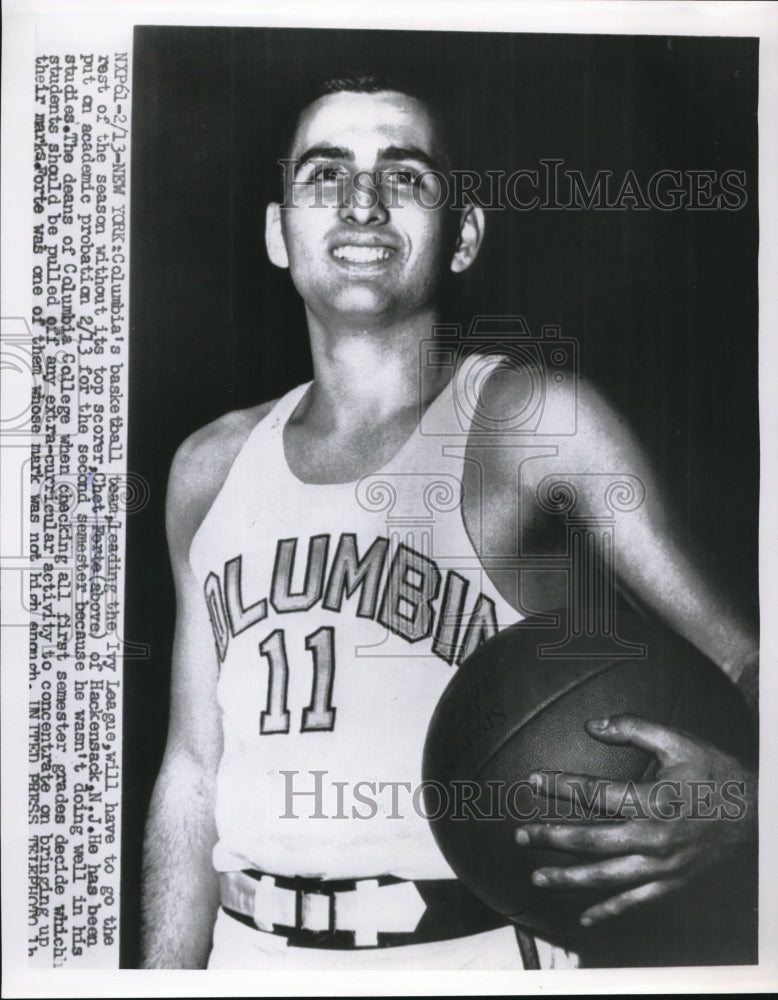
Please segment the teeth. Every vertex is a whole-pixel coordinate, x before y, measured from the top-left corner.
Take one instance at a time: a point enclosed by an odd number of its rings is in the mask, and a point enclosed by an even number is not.
[[[388,248],[379,246],[364,246],[348,245],[338,247],[334,249],[333,253],[336,258],[356,263],[362,263],[373,262],[383,260],[389,257],[390,251]]]

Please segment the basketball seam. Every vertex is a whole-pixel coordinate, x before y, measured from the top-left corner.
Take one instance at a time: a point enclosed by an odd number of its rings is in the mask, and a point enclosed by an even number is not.
[[[480,766],[476,775],[476,781],[492,761],[503,750],[505,746],[513,737],[518,732],[529,723],[534,721],[558,701],[591,680],[600,677],[605,673],[625,663],[625,659],[621,658],[603,666],[600,670],[593,671],[550,697],[541,705],[529,714],[524,716],[504,737],[500,743]]]

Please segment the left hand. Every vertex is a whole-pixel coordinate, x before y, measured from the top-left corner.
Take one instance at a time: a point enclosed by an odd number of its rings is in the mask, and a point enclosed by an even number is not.
[[[582,792],[588,800],[598,791],[597,801],[611,818],[620,814],[631,817],[620,823],[533,821],[517,830],[516,839],[520,846],[561,850],[591,857],[592,861],[565,868],[545,867],[533,872],[533,884],[547,889],[612,889],[613,895],[586,910],[579,919],[584,926],[617,916],[684,886],[691,878],[739,846],[755,842],[757,822],[756,774],[728,755],[700,739],[630,714],[587,723],[588,734],[606,743],[623,744],[628,743],[655,754],[660,765],[654,780],[642,784],[609,782],[587,775],[550,772],[535,774],[530,779],[548,798],[561,802],[580,803]]]

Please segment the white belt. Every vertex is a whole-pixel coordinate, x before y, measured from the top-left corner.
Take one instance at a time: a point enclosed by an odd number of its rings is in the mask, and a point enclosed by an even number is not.
[[[258,929],[273,933],[279,928],[295,932],[331,932],[345,931],[353,933],[355,947],[374,947],[378,945],[378,934],[412,934],[427,908],[414,882],[391,879],[363,879],[333,883],[299,880],[306,888],[286,887],[271,875],[238,871],[221,874],[221,906],[252,919]]]

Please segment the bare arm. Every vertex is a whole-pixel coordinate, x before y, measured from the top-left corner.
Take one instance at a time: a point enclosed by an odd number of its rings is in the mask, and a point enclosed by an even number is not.
[[[274,404],[270,402],[248,410],[231,413],[192,435],[177,452],[170,473],[166,514],[168,540],[176,590],[177,612],[172,665],[170,719],[166,749],[151,801],[144,842],[142,963],[145,968],[204,968],[208,958],[218,902],[218,878],[212,866],[212,851],[217,839],[214,817],[216,775],[222,752],[221,716],[216,697],[219,666],[203,595],[187,561],[192,538],[220,490],[234,460],[251,430]]]
[[[748,609],[740,606],[736,595],[729,593],[710,559],[681,526],[670,506],[669,499],[646,455],[622,419],[599,394],[583,385],[579,405],[579,433],[570,439],[557,439],[559,454],[553,459],[537,461],[534,469],[537,476],[551,472],[562,480],[569,473],[579,494],[577,514],[592,517],[612,517],[615,524],[615,558],[618,578],[643,605],[655,612],[717,664],[735,683],[740,681],[758,657],[755,625],[749,619]],[[603,500],[604,488],[627,478],[645,493],[641,502],[620,512],[618,502],[606,506]]]
[[[607,919],[681,887],[732,850],[753,849],[756,827],[756,776],[739,762],[700,740],[636,717],[625,716],[588,723],[591,737],[610,743],[630,743],[655,753],[660,767],[656,777],[679,780],[682,790],[696,782],[712,782],[715,805],[724,783],[737,781],[743,808],[734,821],[721,811],[718,819],[702,823],[686,808],[672,820],[658,818],[647,808],[646,816],[609,829],[595,824],[532,823],[517,834],[519,844],[578,852],[589,860],[567,868],[546,867],[534,873],[535,884],[551,889],[593,888],[610,890],[611,896],[582,915],[584,924]],[[537,475],[569,476],[578,488],[579,516],[594,517],[609,513],[602,508],[602,485],[627,473],[646,495],[633,510],[615,513],[616,565],[618,576],[645,606],[649,607],[711,658],[742,690],[755,709],[755,667],[758,655],[755,630],[698,554],[694,554],[678,532],[649,463],[622,422],[596,393],[587,392],[581,398],[579,434],[566,443],[559,441],[559,455],[552,460],[539,460],[534,468]],[[562,775],[559,783],[564,797],[568,782],[587,782],[587,775]],[[651,789],[648,785],[638,790],[648,803]],[[684,802],[693,801],[683,792]]]
[[[217,838],[214,818],[215,782],[222,751],[222,725],[216,695],[219,667],[204,597],[187,561],[192,538],[221,488],[235,458],[253,427],[272,408],[272,402],[250,409],[229,414],[193,435],[178,450],[171,469],[166,514],[168,540],[178,603],[172,665],[170,721],[164,758],[151,800],[144,845],[142,948],[142,965],[147,968],[205,968],[209,954],[218,901],[218,878],[212,866],[212,852]]]
[[[170,721],[165,755],[152,797],[144,845],[142,954],[144,968],[205,968],[218,899],[218,884],[210,856],[216,839],[214,824],[214,785],[221,749],[220,722],[216,700],[217,660],[203,599],[188,563],[188,551],[197,518],[197,504],[191,498],[197,449],[190,441],[179,450],[171,470],[167,508],[167,530],[177,598],[177,618],[172,661]]]

